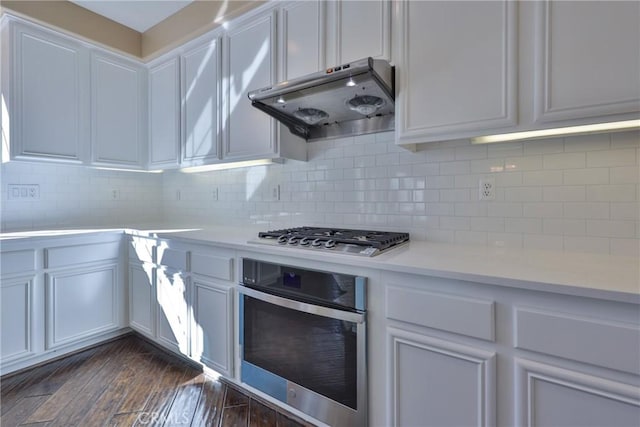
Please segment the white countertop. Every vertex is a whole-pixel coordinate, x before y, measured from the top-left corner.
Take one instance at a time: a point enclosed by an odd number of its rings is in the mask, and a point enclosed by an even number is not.
[[[351,265],[397,272],[433,276],[503,286],[636,303],[640,303],[640,258],[580,253],[558,252],[446,244],[423,241],[412,241],[407,245],[374,257],[347,256],[320,252],[314,253],[314,258],[337,264]],[[167,227],[163,225],[114,229],[87,229],[32,231],[0,234],[2,243],[30,238],[44,238],[79,235],[90,233],[123,231],[133,235],[180,239],[198,243],[218,245],[240,250],[248,250],[268,253],[300,259],[308,259],[311,251],[285,247],[276,247],[249,243],[265,226],[188,228]]]

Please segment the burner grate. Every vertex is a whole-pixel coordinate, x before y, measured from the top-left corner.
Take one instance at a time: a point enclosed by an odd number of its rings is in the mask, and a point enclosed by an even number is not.
[[[332,240],[338,244],[351,245],[374,248],[381,251],[403,243],[409,240],[409,233],[390,232],[367,230],[341,229],[314,227],[297,227],[287,229],[275,230],[258,233],[259,238],[270,239],[278,239],[285,235],[288,238],[300,238],[317,239],[322,242]]]

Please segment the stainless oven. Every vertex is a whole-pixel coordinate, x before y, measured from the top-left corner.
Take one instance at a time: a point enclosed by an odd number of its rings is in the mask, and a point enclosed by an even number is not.
[[[366,354],[366,281],[364,277],[312,270],[243,258],[243,270],[239,301],[241,381],[331,426],[366,426],[367,403]]]

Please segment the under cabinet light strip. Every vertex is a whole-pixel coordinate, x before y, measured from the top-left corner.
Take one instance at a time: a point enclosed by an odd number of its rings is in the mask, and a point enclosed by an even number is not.
[[[248,167],[253,166],[270,165],[275,162],[271,159],[260,159],[258,160],[243,161],[235,162],[214,164],[190,167],[180,169],[181,172],[186,173],[194,173],[212,171]]]
[[[624,121],[584,125],[558,128],[500,134],[490,135],[471,138],[471,144],[482,144],[504,142],[527,139],[534,139],[577,134],[598,133],[612,131],[618,131],[627,130],[635,128],[640,128],[640,120],[629,120]]]

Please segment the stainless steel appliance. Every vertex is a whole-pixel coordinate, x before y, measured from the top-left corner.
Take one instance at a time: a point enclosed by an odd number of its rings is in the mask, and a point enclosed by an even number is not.
[[[239,306],[241,370],[241,381],[331,426],[365,426],[367,417],[366,312],[366,278],[271,263],[243,258]]]
[[[248,96],[254,106],[275,118],[288,127],[290,132],[308,141],[334,137],[343,137],[390,130],[394,129],[395,76],[393,67],[385,60],[367,58],[361,60],[330,67],[323,71],[248,92]]]
[[[409,233],[362,230],[315,227],[297,227],[293,228],[259,232],[257,240],[251,240],[250,243],[292,247],[317,251],[336,252],[355,255],[371,257],[401,246],[409,242]]]

